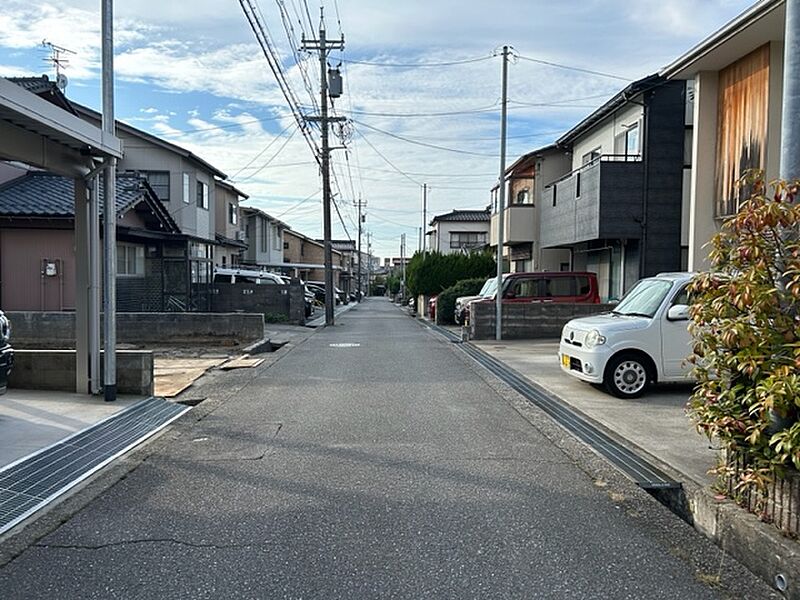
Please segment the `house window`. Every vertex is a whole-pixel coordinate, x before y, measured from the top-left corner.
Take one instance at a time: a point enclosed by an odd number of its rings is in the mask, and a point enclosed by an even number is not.
[[[582,165],[586,165],[593,162],[601,157],[601,147],[597,147],[582,156]]]
[[[123,276],[144,277],[145,273],[144,247],[136,245],[123,243],[117,243],[117,276]]]
[[[769,88],[770,70],[770,46],[767,44],[730,65],[719,72],[716,171],[716,191],[715,216],[719,218],[730,216],[736,213],[741,202],[749,197],[752,190],[749,185],[739,185],[741,178],[750,169],[764,169],[767,150],[767,133],[770,92]]]
[[[450,248],[453,249],[482,247],[486,245],[486,232],[452,232],[450,235]]]
[[[553,184],[552,189],[552,206],[556,208],[557,202],[557,184]]]
[[[638,123],[628,129],[625,134],[625,152],[626,158],[638,156],[640,153],[640,129]]]
[[[576,175],[575,186],[575,194],[576,198],[579,198],[581,193],[581,174],[579,171]]]
[[[281,250],[281,238],[280,229],[277,225],[273,225],[273,231],[272,229],[273,239],[273,250]]]
[[[189,205],[191,201],[190,192],[190,175],[187,173],[183,173],[183,202]]]
[[[148,183],[155,193],[158,199],[162,201],[170,201],[170,173],[167,171],[145,171],[141,174],[146,178]]]
[[[209,205],[208,190],[208,185],[198,180],[197,185],[197,206],[206,210],[208,210]]]
[[[265,253],[268,252],[269,247],[268,244],[268,222],[264,219],[260,217],[260,242],[261,252]]]
[[[237,207],[232,203],[228,203],[228,216],[230,224],[235,225],[238,223],[238,214]]]

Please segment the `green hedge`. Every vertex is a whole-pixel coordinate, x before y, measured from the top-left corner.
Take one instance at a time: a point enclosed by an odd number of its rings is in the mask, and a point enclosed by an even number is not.
[[[443,254],[436,252],[418,253],[410,260],[406,273],[408,290],[412,296],[423,295],[430,296],[438,294],[462,280],[474,278],[486,278],[496,272],[496,263],[493,255],[488,252],[482,252]]]
[[[460,281],[440,293],[437,299],[436,312],[436,322],[440,324],[454,324],[454,314],[456,297],[477,295],[485,284],[486,278],[473,278]]]

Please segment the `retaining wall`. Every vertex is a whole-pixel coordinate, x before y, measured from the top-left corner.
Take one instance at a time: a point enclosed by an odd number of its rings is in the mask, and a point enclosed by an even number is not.
[[[75,392],[76,376],[76,350],[35,350],[15,349],[15,362],[9,378],[9,388],[46,390]],[[117,352],[117,391],[121,394],[129,394],[149,396],[153,394],[154,380],[153,353],[148,351],[121,351]],[[103,361],[101,357],[101,379]]]
[[[573,318],[593,315],[611,310],[614,305],[604,304],[574,304],[550,302],[546,303],[503,303],[502,333],[503,339],[533,339],[558,338],[564,325]],[[470,339],[476,340],[495,339],[495,304],[486,302],[470,304]]]
[[[158,345],[212,343],[220,345],[246,345],[264,338],[264,314],[236,313],[168,313],[117,313],[117,340],[119,344]],[[10,311],[5,313],[11,323],[12,329],[11,344],[16,349],[30,348],[39,349],[69,349],[75,347],[75,313],[58,312]]]

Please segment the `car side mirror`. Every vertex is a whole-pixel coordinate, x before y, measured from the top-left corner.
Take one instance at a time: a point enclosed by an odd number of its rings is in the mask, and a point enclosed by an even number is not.
[[[667,319],[671,321],[680,321],[689,319],[689,306],[684,304],[677,304],[670,307],[667,314]]]
[[[513,292],[506,292],[506,293],[504,296],[505,299],[514,299],[516,298],[516,294]]]

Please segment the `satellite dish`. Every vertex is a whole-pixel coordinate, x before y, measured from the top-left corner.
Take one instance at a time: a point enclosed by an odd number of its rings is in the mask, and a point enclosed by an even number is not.
[[[67,86],[68,82],[68,78],[63,74],[58,74],[56,80],[56,86],[63,92]]]

